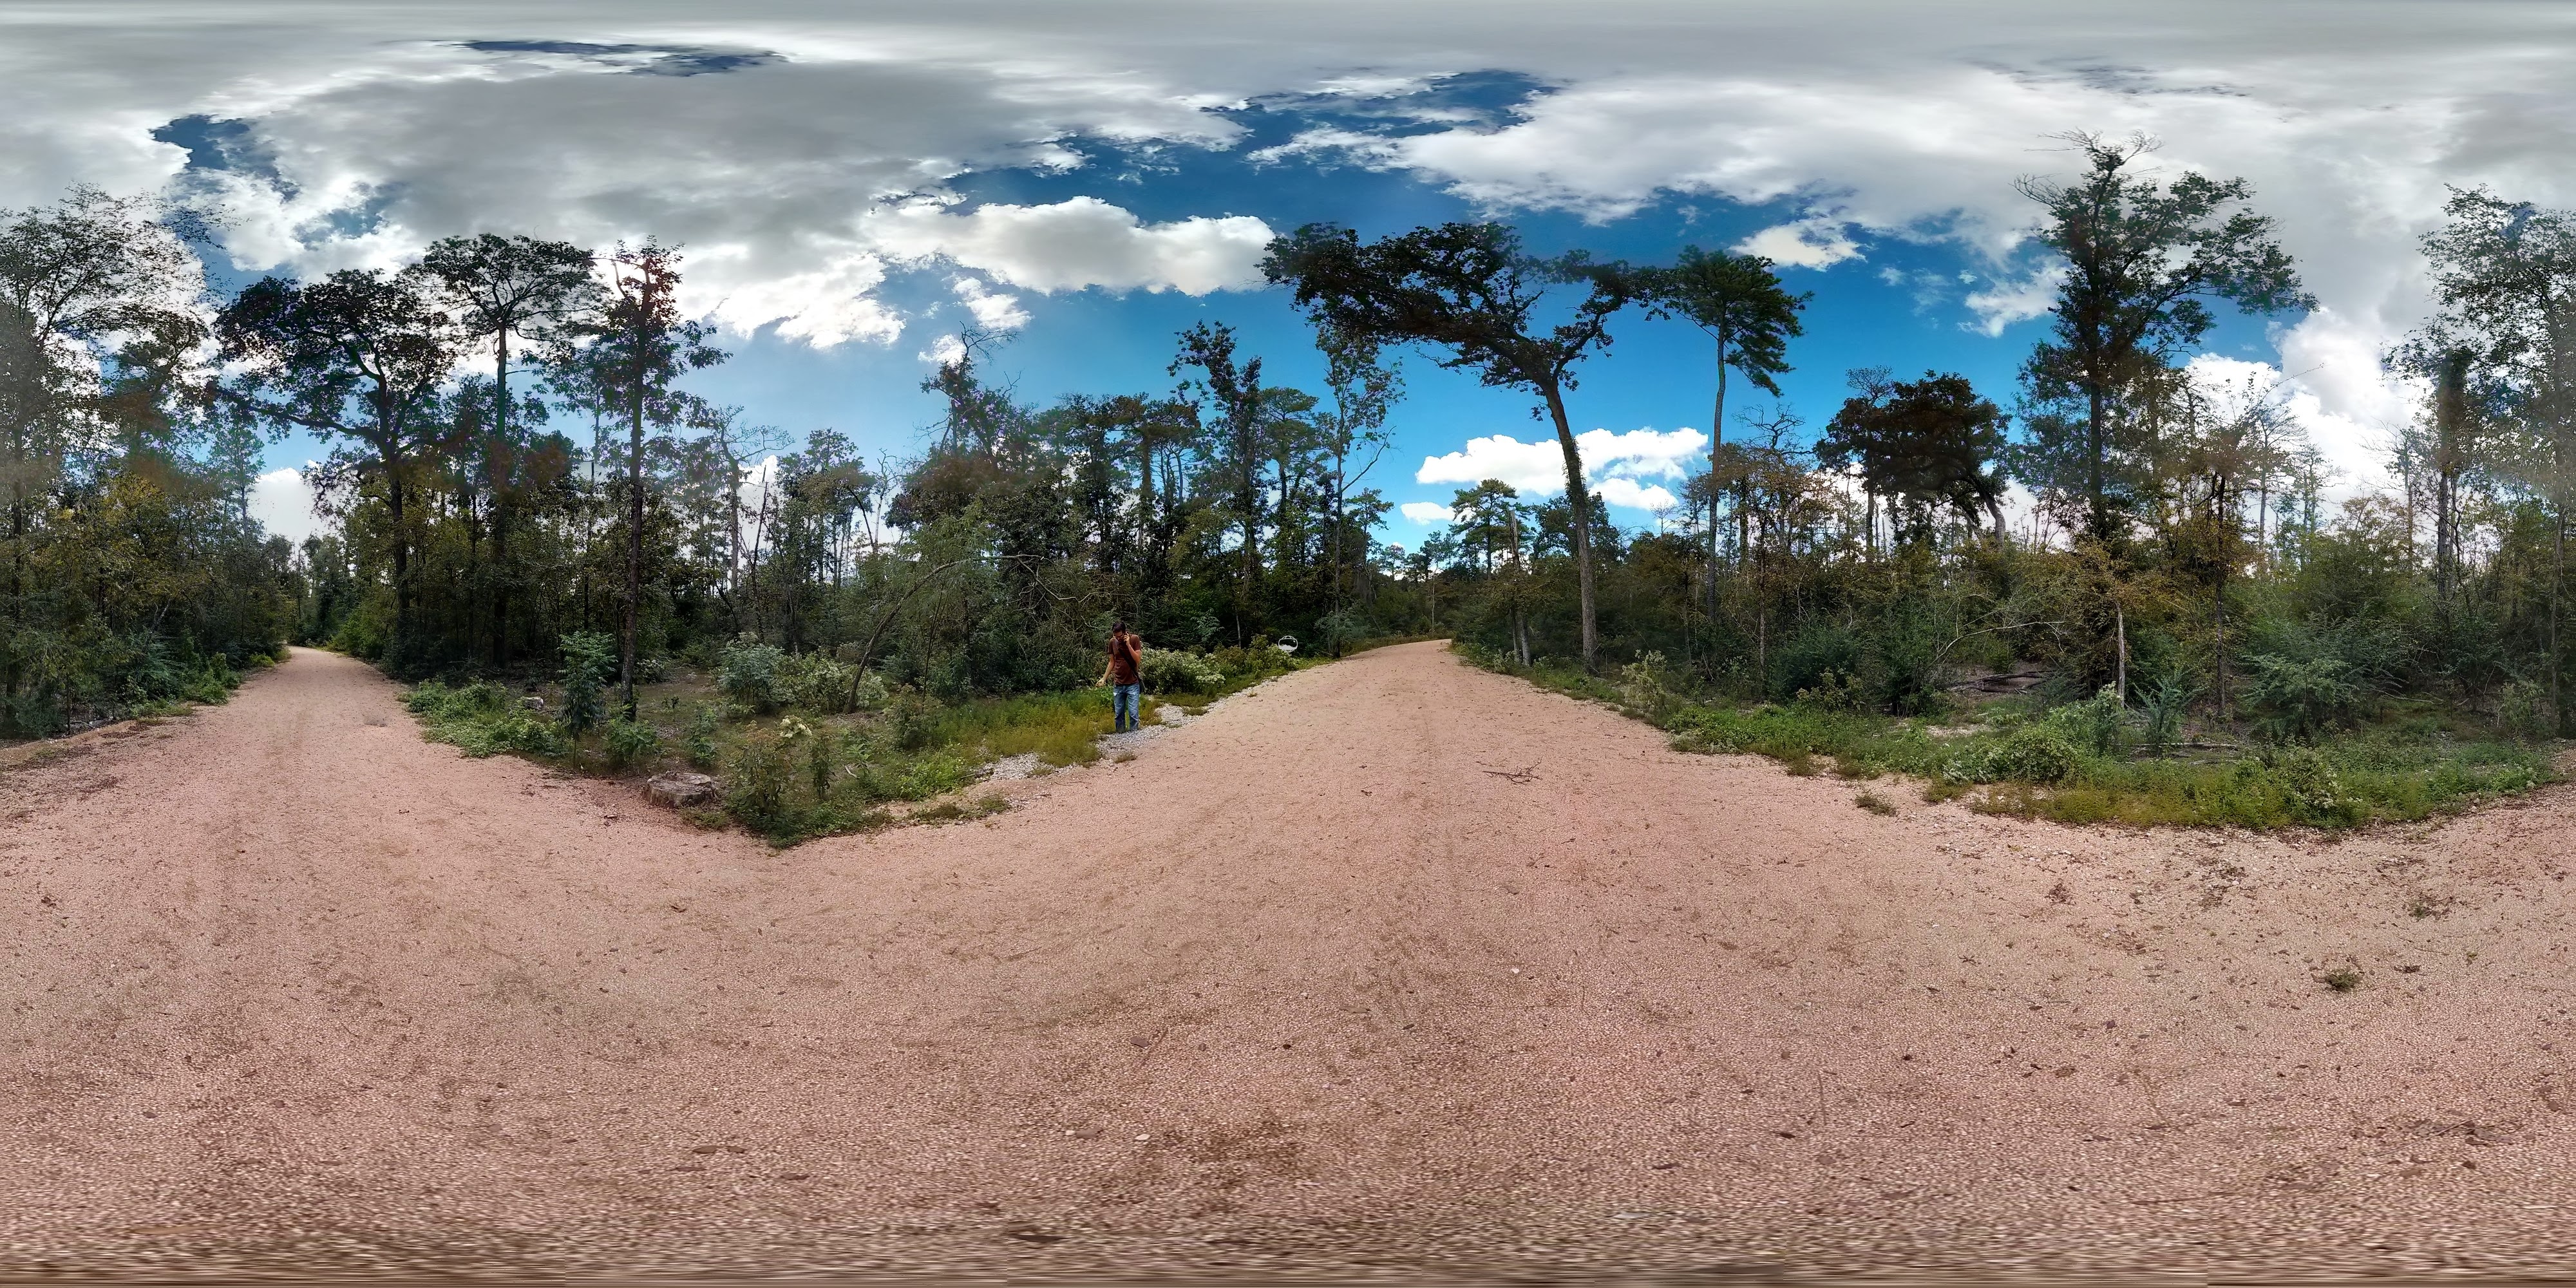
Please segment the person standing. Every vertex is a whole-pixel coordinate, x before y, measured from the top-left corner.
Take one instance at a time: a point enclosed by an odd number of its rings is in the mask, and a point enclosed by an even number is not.
[[[1141,728],[1141,655],[1146,645],[1141,637],[1129,631],[1127,624],[1122,619],[1114,624],[1108,643],[1108,657],[1102,680],[1113,686],[1113,731],[1121,733]]]

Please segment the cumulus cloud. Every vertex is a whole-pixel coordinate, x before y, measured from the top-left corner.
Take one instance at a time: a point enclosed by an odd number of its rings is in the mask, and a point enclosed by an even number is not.
[[[1178,291],[1192,296],[1259,285],[1258,263],[1274,233],[1261,219],[1246,216],[1198,217],[1149,226],[1126,210],[1089,196],[1043,206],[988,204],[959,215],[939,200],[913,200],[874,210],[859,221],[863,237],[892,258],[915,261],[943,260],[989,273],[1008,285],[1048,292],[1097,286],[1115,290]]]
[[[2302,325],[2283,337],[2282,347],[2288,367],[2206,353],[2193,358],[2188,368],[2195,385],[2212,406],[2223,410],[2257,399],[2267,400],[2314,445],[2333,473],[2330,496],[2336,499],[2395,484],[2389,468],[2389,450],[2422,394],[2403,379],[2376,374],[2375,351],[2364,355],[2335,352],[2353,345],[2353,336],[2329,315],[2320,315],[2315,326]],[[2351,374],[2366,364],[2375,376],[2365,382],[2354,382]]]
[[[1016,296],[991,291],[981,280],[971,277],[962,277],[954,283],[952,289],[976,321],[977,326],[988,332],[1004,332],[1018,329],[1029,322],[1030,316],[1021,306]]]
[[[1647,485],[1641,480],[1685,478],[1693,458],[1707,452],[1707,434],[1684,426],[1667,432],[1648,428],[1619,432],[1598,428],[1576,436],[1589,484],[1612,505],[1649,510],[1668,509],[1677,501],[1665,487]],[[1415,474],[1416,483],[1472,485],[1487,479],[1498,479],[1529,495],[1560,495],[1564,490],[1563,451],[1552,437],[1527,443],[1509,435],[1497,434],[1472,439],[1459,451],[1426,458]]]
[[[1862,257],[1862,252],[1841,224],[1828,220],[1810,220],[1772,226],[1759,231],[1738,244],[1735,249],[1740,253],[1762,256],[1784,266],[1822,269],[1842,261]]]
[[[1657,485],[1642,485],[1633,479],[1624,477],[1612,477],[1600,481],[1595,488],[1606,503],[1613,506],[1659,512],[1673,509],[1679,504],[1678,499],[1664,487]]]
[[[256,475],[249,492],[248,507],[250,517],[261,524],[270,535],[284,537],[297,544],[323,530],[323,526],[314,513],[315,494],[299,469],[287,468]]]
[[[1455,514],[1449,507],[1431,502],[1407,502],[1398,507],[1401,514],[1408,520],[1417,524],[1429,526],[1449,524],[1455,520]]]

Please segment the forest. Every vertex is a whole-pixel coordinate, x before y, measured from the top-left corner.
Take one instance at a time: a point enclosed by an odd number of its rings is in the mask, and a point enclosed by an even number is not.
[[[1311,225],[1273,243],[1263,269],[1308,318],[1328,376],[1316,390],[1273,385],[1232,328],[1210,321],[1174,337],[1167,386],[1023,404],[994,373],[1000,339],[969,331],[925,383],[946,408],[910,455],[869,455],[828,427],[789,437],[687,392],[689,375],[727,360],[714,331],[679,308],[685,250],[650,241],[598,249],[490,233],[444,239],[406,267],[265,280],[212,299],[185,214],[83,190],[0,226],[0,404],[9,510],[0,612],[0,736],[39,737],[220,694],[293,641],[364,657],[405,682],[435,737],[625,775],[688,763],[719,777],[723,812],[777,838],[872,825],[888,804],[953,794],[996,754],[1083,762],[1108,722],[1099,640],[1122,617],[1149,639],[1148,688],[1186,706],[1296,664],[1392,637],[1452,636],[1475,662],[1623,706],[1698,750],[1767,752],[1801,773],[1904,774],[1985,808],[2141,823],[2345,826],[2448,809],[2550,780],[2549,745],[2576,720],[2565,637],[2566,511],[2576,484],[2576,215],[2459,190],[2425,239],[2433,319],[2383,356],[2420,404],[2388,446],[2391,489],[2346,500],[2279,387],[2226,383],[2190,362],[2226,312],[2291,319],[2315,303],[2246,182],[2142,167],[2149,142],[2075,135],[2080,174],[2024,181],[2039,242],[2063,267],[2047,326],[2010,390],[1979,390],[1958,373],[1853,370],[1844,402],[1813,425],[1777,398],[1806,305],[1759,256],[1692,249],[1667,266],[1532,254],[1508,224],[1459,222],[1369,239]],[[1669,372],[1723,431],[1655,532],[1623,531],[1608,518],[1577,453],[1581,376],[1623,327],[1701,329],[1708,366]],[[1389,427],[1402,413],[1408,360],[1521,394],[1563,450],[1564,492],[1530,499],[1497,480],[1458,492],[1447,529],[1410,551],[1381,541]],[[332,444],[310,477],[330,530],[294,550],[250,521],[245,501],[263,444],[293,432]]]

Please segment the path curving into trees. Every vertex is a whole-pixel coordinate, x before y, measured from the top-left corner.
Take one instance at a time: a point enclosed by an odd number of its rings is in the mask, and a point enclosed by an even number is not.
[[[1280,678],[1140,747],[1137,759],[1013,785],[1017,808],[984,822],[823,841],[784,852],[688,826],[624,789],[421,742],[388,683],[358,662],[304,650],[223,705],[0,779],[0,1270],[774,1271],[807,1268],[1133,1274],[1164,1267],[1386,1263],[1520,1268],[1870,1265],[2249,1268],[2567,1263],[2576,1187],[2576,989],[2568,958],[2576,796],[2560,788],[2468,820],[2341,841],[2092,832],[1980,817],[1881,785],[1896,817],[1856,809],[1856,785],[1667,750],[1653,730],[1412,645]]]

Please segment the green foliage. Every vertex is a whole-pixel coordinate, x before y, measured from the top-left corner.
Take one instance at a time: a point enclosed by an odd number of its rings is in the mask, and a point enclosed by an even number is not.
[[[2126,748],[2126,713],[2114,686],[2104,686],[2093,698],[2052,709],[2047,716],[2048,727],[2062,735],[2067,741],[2094,756],[2106,757],[2120,755]]]
[[[713,769],[719,760],[717,738],[722,728],[716,710],[710,705],[700,705],[691,721],[682,740],[683,755],[690,766],[701,771]]]
[[[425,737],[456,746],[469,757],[481,758],[505,752],[548,758],[566,755],[572,748],[556,725],[533,716],[502,686],[483,680],[452,687],[434,680],[417,685],[405,698],[406,707],[421,718]]]
[[[724,649],[719,660],[716,682],[718,689],[735,703],[757,714],[772,714],[779,708],[782,700],[779,690],[779,671],[786,654],[776,646],[743,641]]]
[[[2161,750],[2180,740],[2190,705],[2198,696],[2198,691],[2179,674],[2169,673],[2140,688],[2140,709],[2143,722],[2140,741],[2150,748]]]
[[[771,692],[778,705],[821,714],[843,714],[856,708],[860,696],[857,668],[814,653],[772,658],[769,664]],[[728,651],[728,663],[736,653],[749,650]],[[881,681],[874,690],[881,695],[884,690]]]
[[[770,732],[757,732],[745,738],[735,749],[728,776],[727,809],[736,819],[756,831],[773,834],[787,821],[790,798],[795,784],[793,748],[788,740]]]
[[[2082,753],[2063,728],[2053,724],[2029,724],[2013,730],[1998,740],[1973,742],[1952,756],[1944,768],[1944,775],[1952,780],[1972,783],[2015,782],[2048,785],[2059,784],[2074,776],[2082,765]]]
[[[1683,700],[1663,655],[1658,652],[1651,652],[1621,668],[1616,688],[1624,705],[1650,722],[1662,724]]]
[[[2266,727],[2275,737],[2308,740],[2331,728],[2349,727],[2365,716],[2396,673],[2404,647],[2386,626],[2358,623],[2321,627],[2299,622],[2276,622],[2264,632],[2257,650],[2244,655],[2248,679],[2244,695],[2247,705],[2264,717]]]
[[[661,748],[659,732],[650,724],[635,720],[617,719],[606,724],[603,746],[607,762],[612,768],[621,769],[647,764],[659,755]]]
[[[2014,719],[2007,707],[1969,736],[1935,738],[1923,722],[1814,703],[1731,705],[1684,702],[1658,721],[1677,751],[1762,754],[1781,761],[1794,774],[1813,774],[1826,758],[1845,776],[1866,778],[1895,773],[1925,781],[1927,800],[1967,795],[1975,808],[2079,823],[2112,822],[2136,825],[2347,828],[2449,813],[2555,781],[2545,747],[2459,737],[2440,724],[2401,724],[2363,729],[2306,746],[2272,748],[2264,756],[2218,761],[2136,760],[2096,751],[2106,712],[2117,713],[2116,698],[2097,697]],[[1563,667],[1520,668],[1504,654],[1467,644],[1458,651],[1480,666],[1523,676],[1558,691],[1634,710],[1619,685]]]
[[[1224,671],[1211,661],[1199,655],[1183,651],[1147,647],[1139,658],[1139,677],[1148,692],[1196,694],[1217,692],[1225,685],[1227,677]]]
[[[617,668],[614,642],[605,633],[577,632],[563,636],[559,646],[562,663],[560,678],[562,698],[556,721],[565,733],[577,740],[599,726],[605,717],[605,691]]]

